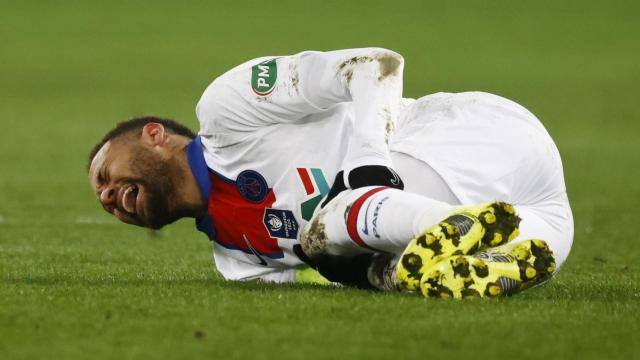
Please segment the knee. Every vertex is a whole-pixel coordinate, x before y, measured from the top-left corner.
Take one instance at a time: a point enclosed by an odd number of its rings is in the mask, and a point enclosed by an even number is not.
[[[327,254],[328,242],[326,232],[326,228],[324,223],[322,214],[316,215],[312,219],[302,232],[300,238],[300,244],[304,253],[310,258],[313,259],[323,254]]]

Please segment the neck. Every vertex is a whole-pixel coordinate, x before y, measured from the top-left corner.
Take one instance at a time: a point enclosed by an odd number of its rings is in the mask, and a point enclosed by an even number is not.
[[[185,137],[179,137],[178,141],[176,141],[175,156],[178,160],[178,164],[183,175],[177,183],[177,197],[175,207],[182,217],[190,217],[199,218],[205,215],[207,208],[207,203],[204,199],[195,177],[188,163],[186,149],[191,140]]]

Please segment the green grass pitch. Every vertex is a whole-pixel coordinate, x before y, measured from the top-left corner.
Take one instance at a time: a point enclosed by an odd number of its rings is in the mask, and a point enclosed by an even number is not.
[[[129,359],[133,358],[288,359],[476,358],[481,359],[602,358],[637,359],[639,355],[640,307],[639,205],[640,197],[640,53],[638,5],[631,1],[499,2],[281,1],[24,1],[0,3],[0,359]],[[545,124],[561,151],[576,224],[573,252],[555,281],[511,298],[488,301],[438,301],[398,294],[384,294],[311,285],[291,286],[224,282],[214,271],[209,240],[196,231],[191,220],[180,222],[156,234],[117,223],[101,210],[88,187],[85,170],[87,151],[114,122],[131,116],[151,113],[175,118],[197,129],[194,106],[202,91],[215,76],[241,62],[256,56],[288,54],[308,49],[326,50],[362,46],[385,46],[405,55],[405,96],[414,97],[438,91],[485,90],[511,98],[533,111]]]

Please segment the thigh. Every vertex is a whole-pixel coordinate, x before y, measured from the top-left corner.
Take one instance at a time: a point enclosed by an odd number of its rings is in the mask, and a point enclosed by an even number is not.
[[[536,117],[518,104],[494,95],[483,93],[463,93],[459,94],[438,94],[421,98],[410,106],[390,144],[392,151],[406,154],[425,163],[441,177],[461,204],[469,205],[492,200],[536,202],[543,198],[562,181],[561,166],[557,150],[549,135]]]
[[[404,190],[408,192],[422,195],[438,201],[444,202],[453,205],[459,205],[460,202],[442,177],[436,171],[423,161],[406,154],[396,152],[392,152],[391,157],[394,168],[403,180],[405,186]]]
[[[461,94],[440,94],[419,99],[411,107],[406,119],[400,122],[400,129],[391,145],[393,150],[407,154],[427,164],[439,175],[464,206],[498,200],[509,202],[516,205],[522,218],[521,233],[517,241],[533,238],[547,241],[556,255],[558,264],[562,264],[569,254],[573,237],[573,221],[565,187],[562,163],[557,147],[539,120],[531,113],[518,104],[497,96],[483,93],[465,93]]]

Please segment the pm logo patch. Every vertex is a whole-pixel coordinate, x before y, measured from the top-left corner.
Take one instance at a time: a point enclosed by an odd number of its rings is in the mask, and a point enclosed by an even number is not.
[[[275,88],[277,77],[277,68],[276,59],[272,59],[260,63],[252,67],[251,85],[254,92],[260,96],[268,96]]]
[[[266,208],[264,215],[264,224],[271,237],[280,238],[296,239],[298,231],[298,224],[292,212],[288,210],[283,210],[270,208]]]
[[[261,203],[266,197],[269,191],[267,183],[263,176],[257,172],[252,170],[243,170],[238,176],[236,182],[237,189],[244,198],[254,203]]]

